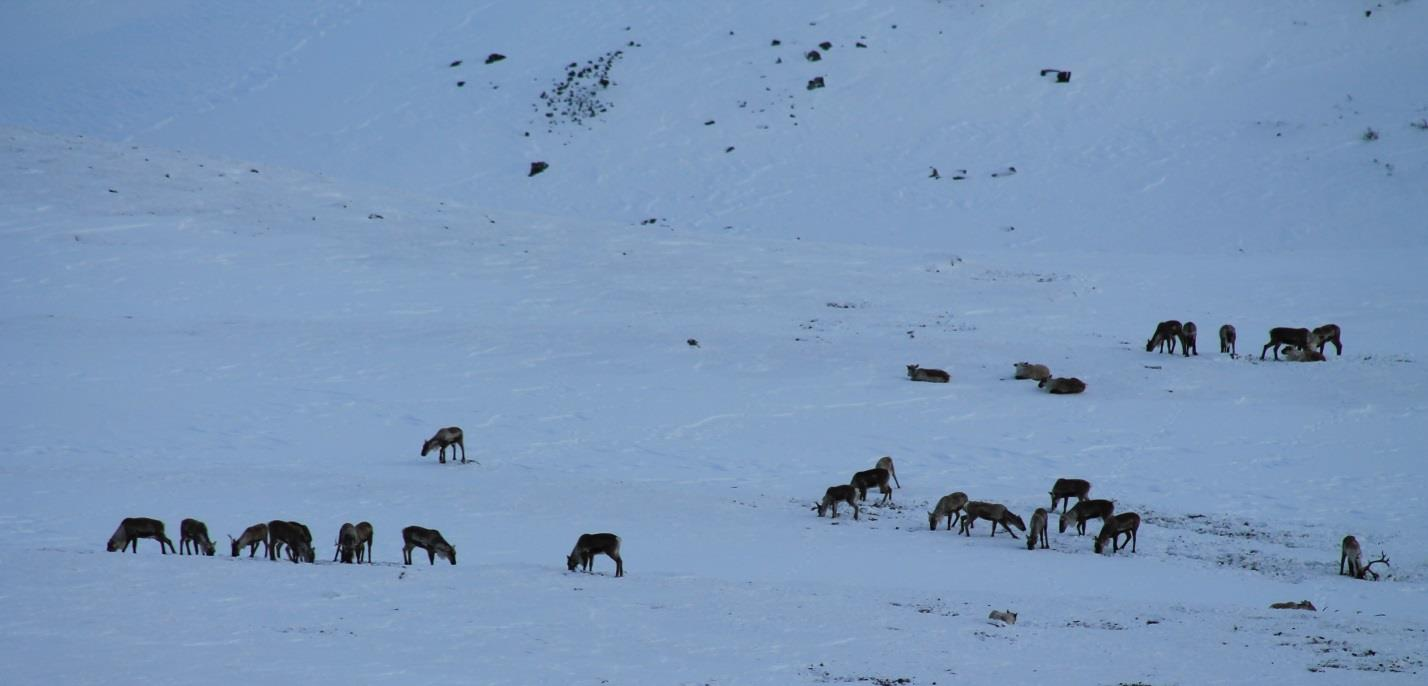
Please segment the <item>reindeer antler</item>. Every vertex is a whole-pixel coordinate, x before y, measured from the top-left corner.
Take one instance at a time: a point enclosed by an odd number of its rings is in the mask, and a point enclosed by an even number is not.
[[[1362,569],[1362,576],[1359,578],[1364,578],[1371,575],[1374,581],[1381,579],[1378,573],[1372,571],[1371,568],[1373,564],[1383,563],[1386,566],[1390,566],[1389,559],[1381,550],[1379,559],[1369,561]]]

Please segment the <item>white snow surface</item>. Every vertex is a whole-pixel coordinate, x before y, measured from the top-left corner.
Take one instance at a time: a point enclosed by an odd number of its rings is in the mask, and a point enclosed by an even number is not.
[[[201,3],[153,1],[0,3],[0,607],[4,684],[249,684],[257,677],[309,683],[518,684],[1207,684],[1421,684],[1428,669],[1428,469],[1419,440],[1428,410],[1422,263],[1428,251],[1428,2],[1219,2],[420,2]],[[926,511],[949,491],[1004,504],[1027,520],[1057,477],[1089,478],[1093,494],[1143,516],[1136,552],[1094,555],[1089,537],[1051,531],[1051,549],[1034,551],[980,522],[970,538],[928,529]],[[125,516],[161,518],[176,544],[181,518],[205,520],[221,551],[214,558],[104,551],[104,541]],[[228,557],[227,535],[271,518],[304,521],[318,539],[317,565]],[[894,456],[902,488],[862,517],[817,518],[812,503],[884,454]],[[1345,351],[1317,365],[1258,360],[1270,326],[1342,325]],[[577,75],[594,116],[543,115],[567,68],[613,54],[606,87]],[[601,556],[592,574],[566,572],[564,558],[581,532],[620,534],[627,577]],[[401,565],[401,528],[412,523],[442,530],[459,563]],[[1377,583],[1337,575],[1339,542],[1347,533],[1392,560]],[[375,565],[333,564],[331,542],[343,521],[376,526]],[[1197,321],[1199,356],[1144,352],[1157,321]],[[1050,396],[1010,375],[1022,359],[1088,382],[1083,396]],[[421,441],[448,424],[464,427],[471,465],[419,457]],[[948,385],[909,382],[909,363],[949,370]],[[1217,327],[1237,325],[1240,357],[1218,354]],[[1269,603],[1304,599],[1319,611],[1271,610]],[[1015,625],[988,623],[991,609],[1018,612]],[[1043,67],[1073,71],[1066,84],[1037,75]]]

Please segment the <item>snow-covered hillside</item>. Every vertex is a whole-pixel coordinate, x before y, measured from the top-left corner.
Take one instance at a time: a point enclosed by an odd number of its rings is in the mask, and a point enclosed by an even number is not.
[[[0,637],[9,683],[247,683],[255,677],[371,683],[915,683],[1417,683],[1425,672],[1427,467],[1414,446],[1428,409],[1428,377],[1419,358],[1428,153],[1427,100],[1404,84],[1425,82],[1424,3],[1097,4],[849,3],[332,3],[216,6],[166,2],[0,6],[0,399]],[[951,490],[1004,504],[1028,520],[1056,477],[1078,477],[1144,520],[1135,553],[1094,556],[1090,538],[1051,532],[1051,550],[1029,552],[1021,540],[927,530],[926,510]],[[103,542],[126,515],[206,523],[223,548],[215,559],[103,552]],[[317,566],[227,557],[224,536],[270,518],[307,522],[319,542]],[[903,488],[861,520],[817,518],[812,502],[882,455],[894,455]],[[1342,324],[1346,350],[1321,365],[1257,360],[1269,327]],[[568,63],[609,58],[611,86],[589,91],[607,111],[577,122],[542,115]],[[600,557],[595,576],[566,573],[564,557],[581,532],[620,533],[628,577]],[[401,527],[438,527],[459,551],[458,566],[400,565]],[[1339,540],[1348,533],[1393,562],[1378,584],[1336,576]],[[375,566],[327,563],[339,524],[366,519],[376,526]],[[1165,318],[1198,322],[1197,357],[1144,353],[1143,339]],[[1086,395],[1056,398],[1009,377],[1021,359],[1088,381]],[[464,426],[472,465],[418,457],[421,440],[449,424]],[[1215,328],[1229,321],[1240,330],[1239,359],[1216,353]],[[949,385],[909,383],[910,362],[950,370]],[[1269,603],[1303,599],[1320,612],[1270,610]],[[990,609],[1018,611],[1014,626],[989,625]],[[1067,84],[1037,77],[1041,67],[1072,70]]]

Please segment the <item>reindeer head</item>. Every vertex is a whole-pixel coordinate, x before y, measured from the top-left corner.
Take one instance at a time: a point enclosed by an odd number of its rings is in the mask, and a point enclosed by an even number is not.
[[[448,544],[438,543],[432,549],[437,557],[442,557],[448,560],[451,565],[456,565],[456,552],[453,546]]]
[[[813,505],[813,509],[817,511],[819,517],[824,517],[828,507],[828,503],[826,501],[821,503]]]
[[[917,364],[910,364],[906,365],[907,371],[909,377],[915,377],[917,371],[921,366]]]
[[[240,550],[240,546],[239,541],[230,535],[229,536],[231,544],[231,557],[238,557]]]
[[[216,551],[216,545],[211,541],[206,541],[203,545],[203,551],[206,556],[214,556]]]
[[[572,554],[567,556],[567,569],[571,572],[575,571],[581,562],[580,556],[577,554]]]
[[[1075,522],[1075,517],[1073,513],[1068,511],[1061,514],[1059,520],[1059,533],[1065,533],[1069,525],[1074,524]]]
[[[1025,525],[1021,517],[1007,510],[1003,523],[1004,527],[1009,524],[1014,526],[1019,530],[1024,532],[1026,529]]]
[[[930,529],[934,531],[937,529],[937,525],[939,517],[936,511],[928,512],[929,523]]]
[[[422,447],[420,455],[425,457],[435,445],[435,439],[429,439],[424,441]]]

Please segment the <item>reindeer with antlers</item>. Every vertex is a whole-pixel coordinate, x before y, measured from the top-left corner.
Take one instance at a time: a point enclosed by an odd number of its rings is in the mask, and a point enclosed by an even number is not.
[[[1358,579],[1366,579],[1370,577],[1375,581],[1381,579],[1379,574],[1371,570],[1372,565],[1380,563],[1390,567],[1389,559],[1381,550],[1379,559],[1370,561],[1365,565],[1363,561],[1361,548],[1356,538],[1349,534],[1342,541],[1341,548],[1340,575],[1345,575]]]

